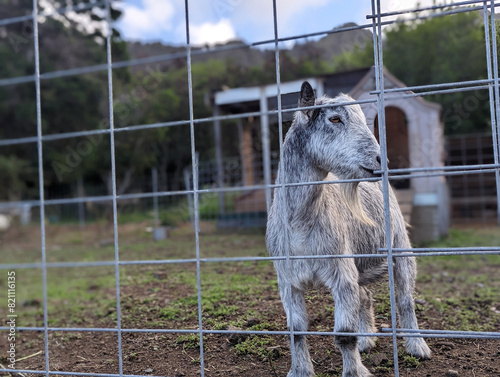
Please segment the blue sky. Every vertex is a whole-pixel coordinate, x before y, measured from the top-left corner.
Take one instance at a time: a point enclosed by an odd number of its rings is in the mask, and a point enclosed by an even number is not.
[[[274,38],[272,0],[189,0],[191,43],[196,44],[212,44],[238,38],[250,43]],[[371,0],[277,0],[279,37],[283,37],[326,30],[348,22],[367,23],[366,14],[371,13]],[[159,41],[168,44],[184,44],[186,39],[184,1],[180,0],[126,0],[120,3],[123,15],[117,26],[125,39],[148,42]],[[418,2],[422,5],[432,5],[432,0],[382,0],[382,11],[413,9]]]

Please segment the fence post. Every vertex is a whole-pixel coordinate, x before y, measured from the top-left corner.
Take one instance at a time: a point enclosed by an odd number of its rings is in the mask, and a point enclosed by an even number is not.
[[[154,194],[155,194],[153,198],[154,212],[154,227],[158,227],[159,225],[159,209],[157,191],[158,193],[158,176],[157,169],[158,168],[154,167],[151,169],[152,177],[152,189]]]
[[[216,153],[217,175],[217,184],[218,188],[224,188],[224,175],[222,157],[221,127],[220,120],[216,118],[219,116],[219,107],[216,105],[214,105],[213,112],[213,116],[215,117],[214,122],[215,145]],[[225,214],[225,196],[224,192],[220,191],[219,194],[219,211],[220,215]]]
[[[194,193],[188,193],[187,195],[188,207],[190,216],[190,220],[194,229],[196,225],[195,223],[194,204]],[[186,189],[186,191],[191,191],[191,183],[190,176],[192,173],[192,168],[186,167],[183,172]],[[195,157],[195,168],[196,174],[199,180],[199,152],[196,152]]]
[[[85,203],[81,200],[78,204],[79,222],[79,226],[82,230],[85,226]],[[83,178],[79,177],[77,181],[77,195],[79,198],[83,198],[84,196]]]
[[[271,188],[269,187],[271,184],[270,140],[269,137],[269,124],[267,96],[265,91],[265,87],[262,86],[260,96],[260,108],[261,116],[260,114],[261,131],[263,160],[264,182],[265,186],[266,208],[268,213],[270,207],[271,201]]]
[[[188,207],[190,219],[191,224],[194,226],[194,220],[193,205],[192,194],[188,193],[187,192],[187,197]],[[186,191],[191,191],[190,174],[189,167],[186,167],[183,171],[184,181],[185,183]]]

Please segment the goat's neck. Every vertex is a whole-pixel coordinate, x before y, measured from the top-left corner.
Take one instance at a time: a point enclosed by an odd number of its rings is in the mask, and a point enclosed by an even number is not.
[[[304,151],[297,148],[297,144],[292,147],[289,143],[284,150],[283,161],[280,165],[278,171],[277,184],[286,183],[292,183],[315,182],[324,180],[329,172],[320,169],[310,161],[310,157]],[[277,197],[283,199],[291,212],[289,215],[296,215],[303,211],[307,211],[311,210],[310,206],[314,204],[317,200],[321,200],[322,195],[323,185],[311,185],[289,186],[284,189],[278,189]]]
[[[285,157],[283,164],[279,166],[279,172],[277,180],[277,183],[294,183],[315,182],[324,180],[329,172],[319,169],[309,162],[308,159],[293,154],[290,159]],[[315,185],[305,185],[300,187],[312,188]]]

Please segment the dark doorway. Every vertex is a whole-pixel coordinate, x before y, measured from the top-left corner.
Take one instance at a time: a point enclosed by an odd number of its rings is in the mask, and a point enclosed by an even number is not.
[[[387,156],[389,160],[388,169],[402,169],[410,167],[409,158],[409,148],[408,127],[408,123],[404,112],[396,107],[389,106],[385,108],[387,144]],[[399,180],[392,180],[392,185],[396,188],[405,189],[410,188],[410,183],[409,179],[403,179]],[[379,136],[378,115],[375,119],[374,128],[374,134],[378,142],[379,140]]]

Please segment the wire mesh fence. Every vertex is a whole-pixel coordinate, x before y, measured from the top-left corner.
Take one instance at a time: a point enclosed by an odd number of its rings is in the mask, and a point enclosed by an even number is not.
[[[7,324],[0,329],[5,336],[14,336],[13,362],[5,358],[9,367],[1,366],[0,372],[7,374],[120,376],[155,375],[151,369],[139,374],[130,374],[124,366],[133,337],[138,334],[149,334],[152,338],[169,334],[179,334],[177,341],[198,351],[199,357],[191,361],[199,366],[201,376],[213,374],[207,366],[205,341],[208,335],[219,334],[236,337],[261,336],[284,336],[292,342],[295,335],[308,335],[329,338],[353,333],[325,331],[299,332],[292,330],[257,327],[252,329],[220,328],[203,314],[212,303],[207,303],[204,293],[211,290],[209,278],[213,278],[205,266],[226,264],[232,266],[238,262],[264,263],[276,260],[355,258],[351,255],[267,257],[258,253],[228,256],[224,253],[214,256],[205,252],[204,248],[225,246],[203,235],[204,219],[217,219],[221,226],[243,223],[226,213],[266,212],[269,207],[272,189],[308,185],[340,184],[359,180],[304,182],[289,184],[273,184],[274,172],[278,165],[277,154],[282,158],[284,127],[289,115],[298,110],[296,106],[286,107],[280,60],[282,43],[355,30],[370,30],[373,36],[375,90],[370,91],[370,97],[358,99],[350,104],[370,105],[376,109],[382,158],[387,160],[388,142],[386,135],[386,105],[392,101],[462,92],[487,91],[491,125],[492,158],[473,164],[442,166],[429,165],[392,167],[382,164],[381,177],[373,180],[382,182],[385,210],[386,246],[373,255],[356,257],[386,258],[388,262],[390,322],[378,333],[359,333],[355,335],[392,339],[392,354],[390,367],[396,376],[400,375],[398,342],[401,337],[500,339],[500,332],[426,329],[418,330],[398,328],[396,321],[396,300],[392,262],[396,258],[414,256],[430,258],[449,255],[499,255],[500,247],[394,248],[391,239],[391,220],[388,208],[390,183],[407,179],[480,176],[490,174],[497,220],[500,221],[500,83],[498,75],[497,27],[494,10],[500,5],[494,1],[465,1],[402,11],[391,11],[391,2],[383,13],[380,0],[372,0],[366,24],[281,38],[278,28],[279,6],[273,1],[274,38],[246,45],[237,43],[208,49],[194,49],[190,39],[189,1],[184,1],[186,46],[180,51],[152,57],[122,61],[113,61],[110,3],[106,1],[55,9],[54,15],[99,6],[105,8],[106,39],[103,43],[106,61],[96,65],[42,72],[40,68],[40,18],[50,16],[39,11],[38,2],[33,0],[33,14],[0,19],[0,26],[28,22],[32,28],[34,72],[25,76],[0,78],[0,87],[29,84],[35,92],[36,134],[0,140],[1,149],[23,144],[35,148],[38,164],[36,186],[38,191],[31,200],[15,200],[1,204],[3,210],[37,208],[30,216],[38,218],[40,254],[30,262],[0,263],[0,269],[9,276],[8,282],[15,293],[14,276],[31,273],[36,274],[43,293],[39,302],[40,316],[31,326],[18,326],[22,308],[14,304],[7,316]],[[443,83],[410,87],[386,87],[382,27],[400,22],[448,16],[467,12],[480,12],[484,24],[487,78],[480,80]],[[195,59],[219,52],[227,53],[259,46],[272,46],[275,60],[274,106],[203,117],[197,117],[192,68]],[[114,73],[122,68],[177,59],[185,59],[189,114],[187,119],[146,124],[122,124],[115,107]],[[130,301],[123,302],[130,285],[124,283],[124,271],[135,267],[152,266],[174,267],[163,273],[175,274],[180,265],[192,266],[190,272],[194,280],[195,299],[181,308],[192,316],[191,326],[166,327],[152,318],[148,325],[137,326],[126,314]],[[107,85],[108,119],[103,120],[104,127],[87,126],[87,130],[52,133],[43,131],[42,82],[95,73],[103,74]],[[174,142],[190,148],[191,160],[187,170],[178,174],[182,183],[170,187],[165,178],[153,173],[143,182],[134,181],[137,189],[121,192],[117,169],[121,168],[116,161],[129,152],[122,147],[122,135],[174,127],[189,128],[188,138],[180,138]],[[90,278],[97,279],[102,275],[113,276],[114,287],[105,294],[114,295],[113,320],[102,322],[107,326],[65,326],[53,320],[49,308],[50,293],[48,286],[57,282],[57,271],[64,268],[89,271]],[[253,160],[252,177],[245,167],[245,156],[226,160],[226,165],[200,160],[197,149],[196,129],[222,122],[258,118],[275,120],[274,141],[279,146],[276,154],[267,153],[271,137],[265,127],[261,130],[262,145],[261,156]],[[90,194],[80,186],[63,194],[48,196],[44,185],[46,170],[44,152],[45,143],[68,141],[75,138],[86,138],[86,142],[66,153],[76,165],[99,146],[109,149],[109,186]],[[119,229],[120,213],[130,203],[133,214],[139,208],[155,219],[153,227],[162,224],[169,227],[174,204],[181,210],[173,215],[192,222],[194,232],[189,234],[189,252],[175,253],[175,245],[169,245],[168,258],[145,252],[138,257],[129,258],[126,240],[121,239]],[[92,212],[95,217],[108,216],[113,238],[108,241],[106,250],[98,253],[90,260],[53,259],[47,255],[48,245],[54,241],[47,231],[52,218],[65,215],[78,217],[81,227]],[[62,370],[51,356],[53,347],[51,341],[56,333],[89,333],[112,345],[116,351],[116,373],[105,373],[88,367],[86,372]],[[16,368],[14,343],[30,332],[41,332],[43,336],[43,368],[37,370]],[[245,195],[261,192],[260,202],[245,201]],[[292,346],[289,353],[294,364],[296,356]],[[262,225],[265,215],[254,221]],[[65,173],[61,168],[51,166],[56,172]],[[167,318],[173,314],[167,311],[162,314]],[[179,280],[187,274],[179,271]],[[408,18],[395,19],[403,14]]]

